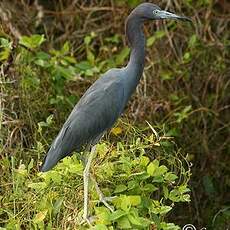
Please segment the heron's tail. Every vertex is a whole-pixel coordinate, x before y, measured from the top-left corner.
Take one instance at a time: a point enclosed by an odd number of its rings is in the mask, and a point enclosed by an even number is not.
[[[61,158],[59,154],[58,154],[59,152],[57,147],[57,149],[52,146],[51,147],[48,152],[46,156],[40,169],[41,172],[45,172],[51,170],[58,162]]]
[[[40,169],[41,172],[45,172],[51,170],[58,162],[60,160],[65,157],[71,153],[73,149],[72,146],[72,136],[71,138],[72,133],[70,132],[69,125],[68,127],[67,125],[62,128],[58,135],[53,142],[48,152]]]

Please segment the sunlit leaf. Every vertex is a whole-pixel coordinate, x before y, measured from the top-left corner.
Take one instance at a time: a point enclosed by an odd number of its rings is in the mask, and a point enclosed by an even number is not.
[[[168,168],[164,165],[162,165],[156,169],[153,174],[153,176],[160,176],[167,172],[168,170]]]
[[[140,165],[145,166],[147,166],[149,162],[150,161],[148,157],[144,156],[141,156],[140,159]]]
[[[120,193],[126,190],[127,190],[127,186],[123,184],[119,184],[121,185],[117,185],[114,191],[114,193]]]
[[[151,192],[157,191],[159,189],[157,187],[152,184],[148,184],[150,183],[146,184],[142,189],[142,191]]]
[[[131,214],[127,214],[129,215],[127,216],[130,222],[134,225],[136,225],[141,226],[142,224],[142,223],[138,216],[135,216]]]
[[[130,196],[129,197],[130,203],[132,206],[136,206],[140,204],[141,202],[141,196],[136,195],[132,195]]]
[[[118,223],[118,227],[121,229],[131,229],[132,227],[130,223],[128,218],[126,217],[122,217],[116,222]]]
[[[150,162],[150,163],[147,167],[147,173],[151,176],[153,176],[156,170],[158,169],[159,165],[159,161],[157,160],[152,161],[154,162]]]
[[[110,218],[109,216],[110,221],[114,221],[120,218],[125,215],[126,215],[126,212],[122,210],[118,209],[120,210],[117,210],[110,214]]]
[[[120,127],[114,127],[116,128],[112,128],[111,132],[115,135],[118,135],[122,133],[122,128]]]
[[[164,176],[164,178],[165,180],[173,182],[174,181],[178,178],[178,176],[170,172],[168,174],[167,172]]]
[[[116,61],[115,59],[116,65],[120,65],[124,63],[125,60],[128,56],[130,52],[130,49],[128,47],[124,47],[126,48],[123,48],[121,52],[116,56]]]
[[[94,226],[93,229],[94,230],[107,230],[109,229],[105,226],[107,225],[102,224],[98,224]]]
[[[27,36],[22,36],[19,41],[19,44],[24,46],[30,49],[34,49],[38,47],[46,40],[43,35],[33,34],[35,35]]]
[[[45,211],[42,211],[36,214],[34,218],[33,217],[33,222],[37,224],[43,221],[44,221],[45,218],[48,212],[48,210],[43,210]]]

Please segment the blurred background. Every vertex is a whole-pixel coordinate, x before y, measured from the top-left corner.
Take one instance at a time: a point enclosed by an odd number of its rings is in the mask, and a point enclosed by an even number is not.
[[[121,141],[124,136],[125,127],[122,122],[126,122],[135,127],[143,128],[147,126],[146,120],[152,124],[157,131],[170,130],[176,144],[192,164],[191,170],[192,174],[189,184],[191,191],[191,203],[180,205],[170,214],[169,218],[178,223],[191,223],[198,227],[205,227],[209,229],[226,229],[230,227],[230,179],[229,175],[230,153],[230,92],[230,3],[225,0],[162,0],[152,2],[169,11],[192,18],[194,26],[184,23],[172,21],[159,21],[147,23],[144,28],[147,38],[147,50],[145,70],[139,85],[119,123],[118,135],[110,137],[110,140]],[[0,5],[0,53],[1,73],[0,147],[1,173],[2,187],[0,192],[1,203],[10,180],[11,169],[6,162],[10,156],[14,156],[16,166],[21,161],[29,163],[32,156],[36,161],[37,169],[42,157],[34,150],[34,146],[43,148],[40,152],[45,152],[74,105],[89,86],[103,73],[109,68],[122,66],[128,61],[129,51],[124,31],[125,20],[132,8],[144,1],[136,0],[29,0],[1,0]],[[34,34],[44,34],[44,37],[30,40],[25,39],[19,43],[30,51],[30,55],[17,46],[21,36],[30,36]],[[43,128],[49,126],[50,114],[55,123],[51,128]],[[33,53],[38,43],[41,44],[34,60]],[[41,138],[39,127],[44,129]],[[48,63],[47,53],[52,56]]]

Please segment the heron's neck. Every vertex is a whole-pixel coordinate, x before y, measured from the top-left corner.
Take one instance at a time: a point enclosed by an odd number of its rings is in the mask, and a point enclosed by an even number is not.
[[[128,76],[127,77],[131,80],[135,88],[138,83],[143,72],[144,67],[145,55],[145,37],[142,28],[143,21],[139,18],[134,15],[131,14],[128,18],[126,24],[126,33],[129,43],[131,49],[131,53],[129,61],[126,67],[128,72]]]
[[[130,58],[128,63],[126,67],[125,68],[127,72],[126,73],[125,87],[126,89],[126,97],[129,98],[132,94],[136,88],[136,87],[139,82],[142,75],[144,69],[145,55],[145,38],[144,34],[142,30],[142,26],[143,22],[141,20],[137,15],[133,15],[131,14],[128,18],[126,22],[126,35],[128,39],[131,50]]]

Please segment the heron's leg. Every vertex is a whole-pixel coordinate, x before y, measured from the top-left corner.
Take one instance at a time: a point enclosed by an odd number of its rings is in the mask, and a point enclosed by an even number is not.
[[[90,170],[90,166],[95,154],[96,150],[96,146],[97,145],[93,146],[90,153],[83,173],[84,190],[84,204],[83,215],[83,219],[84,219],[90,224],[89,218],[88,215],[88,200],[89,184],[89,178]]]
[[[111,201],[113,199],[109,197],[105,197],[101,190],[100,189],[94,177],[91,176],[91,179],[94,183],[96,191],[99,197],[100,202],[102,202],[109,210],[113,212],[114,210],[114,208],[110,205],[109,205],[107,201]]]

